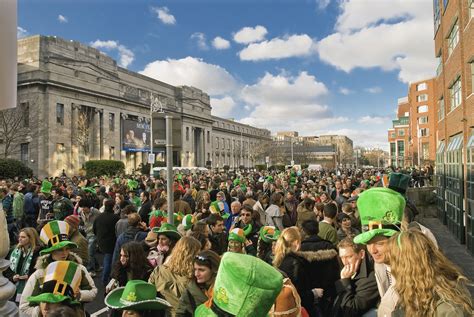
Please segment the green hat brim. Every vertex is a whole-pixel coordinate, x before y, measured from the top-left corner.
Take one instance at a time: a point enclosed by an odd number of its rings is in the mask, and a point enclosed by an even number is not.
[[[398,231],[391,229],[374,229],[360,234],[354,237],[354,243],[359,244],[366,244],[372,239],[377,236],[383,236],[390,237],[394,235]]]
[[[171,230],[164,230],[160,231],[156,226],[154,229],[153,227],[153,232],[157,233],[158,237],[160,235],[164,235],[169,238],[176,241],[180,239],[181,238],[181,234],[180,236],[179,232]],[[159,230],[154,230],[157,229]]]
[[[207,307],[203,304],[202,304],[198,306],[195,311],[194,314],[195,317],[219,317],[211,309]]]
[[[61,303],[65,301],[69,301],[68,302],[73,305],[77,305],[81,303],[80,302],[75,300],[72,300],[71,297],[63,295],[50,293],[45,293],[35,296],[31,296],[27,298],[27,300],[30,304],[49,303]]]
[[[65,247],[73,248],[77,248],[78,246],[74,242],[68,241],[62,241],[51,247],[50,248],[44,249],[40,251],[40,255],[43,255],[48,254],[56,250],[61,249]]]
[[[119,310],[123,309],[136,310],[164,310],[170,308],[171,306],[165,299],[158,298],[151,300],[146,300],[134,303],[129,302],[129,304],[124,303],[120,301],[122,295],[125,287],[119,287],[119,288],[112,290],[106,297],[104,301],[107,306],[113,309],[117,309]]]

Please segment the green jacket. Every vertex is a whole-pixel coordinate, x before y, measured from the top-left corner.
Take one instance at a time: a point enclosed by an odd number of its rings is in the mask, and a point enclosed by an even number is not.
[[[203,289],[202,289],[197,285],[196,281],[192,280],[187,286],[186,290],[180,298],[178,307],[176,310],[176,317],[185,317],[192,316],[196,308],[201,304],[202,304],[208,300],[208,298],[205,293]]]
[[[432,317],[470,317],[473,316],[469,314],[463,310],[463,308],[453,304],[443,301],[439,301],[437,305],[435,313]],[[393,313],[392,317],[405,317],[405,313],[404,312],[401,308],[397,308]]]
[[[325,222],[321,221],[320,223],[319,221],[319,231],[318,236],[323,239],[330,241],[335,246],[337,246],[338,242],[337,231],[334,227],[329,224]]]
[[[17,220],[23,218],[24,214],[24,196],[21,192],[17,192],[14,196],[13,201],[13,215]]]

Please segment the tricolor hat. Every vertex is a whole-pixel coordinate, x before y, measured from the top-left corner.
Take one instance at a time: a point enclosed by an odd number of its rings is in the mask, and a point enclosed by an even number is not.
[[[66,301],[70,301],[71,304],[79,304],[79,302],[74,300],[76,291],[79,289],[82,277],[82,273],[81,269],[77,263],[69,261],[56,261],[51,263],[47,266],[45,275],[41,289],[41,294],[34,296],[30,296],[27,300],[31,303],[38,304],[42,302],[47,303],[58,303]]]
[[[210,303],[200,305],[196,310],[194,316],[201,317],[233,316],[238,317],[265,317],[274,303],[282,288],[283,282],[282,274],[275,268],[256,257],[248,255],[229,252],[225,252],[220,263],[214,286],[212,299]]]
[[[178,232],[176,227],[174,225],[164,222],[163,222],[159,228],[156,227],[151,230],[159,235],[164,235],[169,238],[176,241],[180,239],[181,237],[180,233]]]
[[[210,212],[213,213],[221,214],[225,209],[225,205],[223,201],[215,201],[213,202],[212,202],[209,208]]]
[[[388,188],[379,187],[375,187],[361,193],[357,201],[357,205],[360,216],[363,231],[365,231],[354,238],[354,242],[360,244],[365,244],[377,235],[392,236],[396,231],[403,217],[406,202],[402,195],[395,191]]]
[[[77,245],[69,240],[69,236],[70,228],[69,224],[64,221],[54,220],[49,222],[41,229],[40,236],[41,241],[48,247],[40,251],[40,255],[48,254],[55,250],[61,249],[65,247],[73,248],[77,248]]]
[[[228,241],[237,241],[241,243],[245,243],[246,238],[244,230],[240,228],[233,228],[229,233]]]
[[[138,311],[143,310],[164,310],[169,308],[172,306],[166,300],[156,297],[156,286],[141,280],[129,280],[125,287],[120,287],[113,290],[105,297],[105,304],[110,308],[118,310],[134,310]]]
[[[183,216],[182,222],[181,222],[185,230],[187,230],[191,229],[192,225],[196,222],[196,217],[190,214]]]
[[[48,181],[44,180],[41,185],[41,187],[40,192],[49,194],[50,192],[51,194],[52,185],[53,184]]]
[[[266,243],[270,243],[277,240],[281,233],[276,227],[272,226],[262,226],[259,233],[261,239]]]

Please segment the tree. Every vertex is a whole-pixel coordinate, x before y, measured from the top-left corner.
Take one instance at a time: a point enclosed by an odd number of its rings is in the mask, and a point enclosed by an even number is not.
[[[92,108],[86,107],[82,107],[78,112],[77,130],[76,132],[77,142],[79,146],[83,151],[84,155],[88,155],[90,150],[90,144],[91,124],[93,112],[92,113]]]
[[[18,153],[21,143],[26,142],[30,136],[29,134],[32,129],[31,129],[30,125],[28,105],[23,104],[14,108],[0,111],[0,124],[1,138],[3,141],[3,147],[2,156],[6,158]]]

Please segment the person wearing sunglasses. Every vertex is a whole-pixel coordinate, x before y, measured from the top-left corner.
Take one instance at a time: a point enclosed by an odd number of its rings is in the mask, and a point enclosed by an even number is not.
[[[176,317],[184,317],[193,316],[196,308],[200,305],[209,300],[212,296],[212,290],[220,263],[220,256],[212,250],[207,250],[199,253],[195,258],[193,263],[194,267],[194,274],[193,278],[182,295],[180,299],[178,307],[176,311]]]
[[[246,233],[246,238],[248,242],[246,244],[246,248],[247,254],[254,255],[256,256],[259,234],[260,226],[252,217],[254,212],[252,208],[248,205],[244,205],[241,209],[239,217],[236,218],[234,224],[231,228],[231,230],[235,228],[239,228],[243,229]]]

